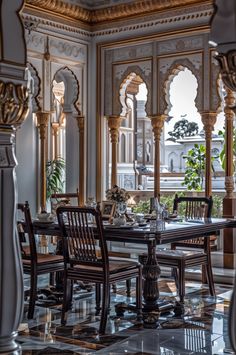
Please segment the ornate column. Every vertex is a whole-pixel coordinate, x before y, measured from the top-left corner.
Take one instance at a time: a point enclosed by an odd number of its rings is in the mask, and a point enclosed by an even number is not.
[[[84,116],[77,116],[76,118],[79,130],[79,203],[80,205],[84,205],[85,187],[84,189],[85,183],[85,177],[84,179],[85,173],[85,166],[84,164],[85,160],[84,141],[84,125],[85,121]]]
[[[51,126],[52,128],[53,141],[54,153],[54,159],[57,159],[58,155],[58,135],[60,127],[60,124],[57,122],[52,122]]]
[[[17,331],[22,317],[24,289],[23,282],[23,275],[20,250],[16,226],[16,202],[17,197],[15,168],[17,164],[15,156],[15,127],[20,125],[24,120],[28,111],[28,100],[27,89],[22,85],[17,85],[9,82],[5,83],[0,80],[0,198],[0,290],[0,353],[6,353],[18,349],[18,344],[14,341],[17,335]]]
[[[117,149],[119,138],[119,130],[123,117],[113,115],[108,117],[108,126],[110,130],[111,141],[112,147],[112,157],[111,176],[111,186],[117,184]]]
[[[167,116],[168,115],[162,114],[158,115],[154,115],[148,116],[150,117],[154,135],[155,148],[154,165],[154,197],[156,197],[160,198],[160,143],[161,135],[165,120]]]
[[[211,22],[211,40],[214,41],[219,53],[216,57],[219,63],[222,79],[225,85],[234,92],[236,91],[236,34],[235,30],[236,10],[236,2],[232,0],[226,2],[223,0],[215,0],[216,10]],[[236,277],[235,277],[233,294],[232,295],[229,313],[229,337],[233,349],[236,353]],[[227,260],[228,267],[234,268],[235,252],[235,238],[234,234],[235,228],[224,230],[224,266],[226,266],[226,260],[227,256],[225,248],[225,242],[229,243],[229,253],[231,248],[232,259]],[[224,213],[231,214],[232,216],[236,215],[236,198],[229,198],[225,197],[224,206]],[[226,172],[226,176],[230,176],[231,170],[230,163],[231,159],[231,155],[229,155],[227,165],[229,170]],[[229,96],[227,105],[233,104],[232,110],[235,110],[235,105]],[[231,193],[232,186],[232,182],[228,183],[229,187],[225,187],[228,189],[227,194]],[[232,123],[229,122],[229,127],[226,120],[226,130],[230,129]],[[231,148],[226,141],[227,150]],[[231,202],[229,209],[227,207],[227,202]],[[228,150],[225,154],[231,154]],[[225,28],[224,32],[221,28]],[[228,121],[232,121],[231,117]],[[227,96],[230,94],[227,91]],[[229,138],[227,133],[227,138]]]
[[[233,151],[233,140],[234,120],[235,116],[233,111],[232,108],[235,104],[235,96],[231,89],[227,88],[226,89],[227,95],[225,98],[225,106],[224,110],[225,114],[225,180],[226,198],[233,198],[234,194],[233,195],[234,187],[234,180],[233,176],[234,172]]]
[[[41,211],[47,210],[46,209],[46,143],[46,135],[49,118],[50,113],[48,112],[47,112],[40,111],[36,113],[39,132],[40,138],[40,174],[41,180],[40,199]]]
[[[23,274],[20,249],[17,230],[16,229],[16,213],[17,189],[15,168],[17,164],[15,156],[15,129],[22,124],[26,117],[28,112],[28,100],[27,83],[25,79],[26,59],[26,50],[24,34],[24,28],[21,20],[20,13],[24,4],[24,0],[7,1],[9,0],[2,0],[1,5],[0,20],[1,28],[0,45],[1,49],[0,54],[0,353],[4,354],[11,353],[16,355],[21,346],[15,342],[18,328],[22,318],[23,309],[24,293]]]
[[[216,116],[217,116],[216,112],[203,111],[201,115],[202,120],[204,127],[205,132],[206,148],[205,172],[205,195],[209,197],[212,193],[212,178],[211,159],[211,153],[212,133],[213,129],[214,131],[214,126],[216,122]]]

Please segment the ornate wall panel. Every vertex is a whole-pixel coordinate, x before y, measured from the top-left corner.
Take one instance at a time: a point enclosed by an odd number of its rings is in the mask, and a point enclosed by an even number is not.
[[[203,63],[203,53],[199,51],[199,53],[171,56],[159,58],[158,61],[159,82],[158,91],[159,113],[164,113],[168,114],[170,106],[170,102],[168,100],[167,94],[170,84],[174,77],[177,73],[187,67],[195,76],[198,82],[197,96],[195,102],[196,102],[196,106],[199,111],[203,111]]]
[[[119,61],[125,61],[140,58],[144,58],[152,56],[153,52],[152,45],[152,43],[146,43],[148,44],[137,45],[128,47],[121,48],[114,50],[113,58],[114,62]]]
[[[185,51],[190,51],[202,49],[204,44],[203,37],[201,36],[190,36],[192,37],[179,38],[168,40],[158,42],[158,51],[157,55],[163,55],[171,53],[177,53]]]

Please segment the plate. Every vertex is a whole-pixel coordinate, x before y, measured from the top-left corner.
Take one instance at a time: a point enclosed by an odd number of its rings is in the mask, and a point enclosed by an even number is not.
[[[120,225],[122,226],[116,225],[105,225],[107,226],[103,226],[107,229],[131,229],[135,227],[132,225]]]
[[[51,224],[55,222],[52,220],[47,220],[43,221],[45,220],[40,220],[36,219],[35,221],[34,219],[34,223],[41,224]]]

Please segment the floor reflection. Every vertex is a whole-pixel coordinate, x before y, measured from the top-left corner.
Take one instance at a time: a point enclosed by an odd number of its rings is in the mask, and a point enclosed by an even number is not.
[[[185,316],[175,318],[173,313],[161,315],[158,329],[147,330],[135,324],[135,314],[127,313],[123,318],[116,318],[113,305],[118,302],[126,301],[125,290],[125,283],[118,284],[117,293],[111,295],[111,310],[107,328],[107,334],[101,337],[98,335],[99,317],[95,315],[94,290],[86,289],[77,289],[72,310],[69,313],[68,321],[66,326],[60,326],[60,315],[61,305],[49,303],[41,297],[36,308],[34,320],[26,321],[27,301],[25,305],[25,317],[20,327],[17,340],[22,346],[22,355],[65,354],[84,354],[89,355],[93,354],[114,355],[128,354],[137,355],[182,355],[186,354],[190,355],[197,354],[217,355],[231,353],[228,335],[228,315],[231,287],[216,285],[217,298],[209,296],[208,288],[196,283],[186,282],[186,289]],[[160,294],[163,299],[173,299],[176,295],[174,283],[167,279],[162,279],[160,283]],[[134,288],[131,295],[135,295]]]

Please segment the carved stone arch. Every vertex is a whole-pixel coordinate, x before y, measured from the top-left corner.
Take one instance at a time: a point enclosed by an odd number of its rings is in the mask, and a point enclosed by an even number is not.
[[[163,113],[168,114],[171,107],[171,104],[169,98],[169,94],[170,86],[175,76],[186,68],[191,71],[196,78],[198,85],[197,89],[197,93],[195,101],[196,107],[200,113],[203,109],[202,91],[203,85],[203,81],[201,73],[201,66],[198,70],[196,67],[189,59],[185,58],[180,60],[178,59],[174,61],[169,69],[162,78],[160,85],[161,88],[165,88],[160,92],[164,93],[160,96],[160,106],[159,104],[161,114]]]
[[[28,77],[28,86],[29,92],[31,96],[32,112],[34,113],[41,110],[42,104],[42,97],[40,97],[41,87],[41,80],[36,69],[32,64],[28,62],[27,64],[27,68],[30,73],[30,74]]]
[[[115,97],[114,95],[115,103],[114,108],[115,112],[117,107],[117,112],[113,113],[117,115],[125,116],[127,111],[127,106],[125,100],[125,91],[128,85],[134,77],[134,75],[140,77],[147,87],[147,101],[145,106],[145,110],[147,113],[147,115],[151,115],[151,76],[147,76],[143,70],[137,65],[130,65],[125,71],[122,75],[120,79],[116,82],[115,87]],[[121,96],[123,92],[123,97],[121,101]]]
[[[54,79],[57,83],[63,81],[65,87],[65,93],[64,98],[63,111],[68,113],[70,112],[75,113],[80,115],[81,113],[80,109],[79,108],[81,103],[79,103],[79,84],[78,80],[76,76],[72,70],[66,66],[61,68],[54,74],[54,75],[51,86],[53,87],[53,83]]]

